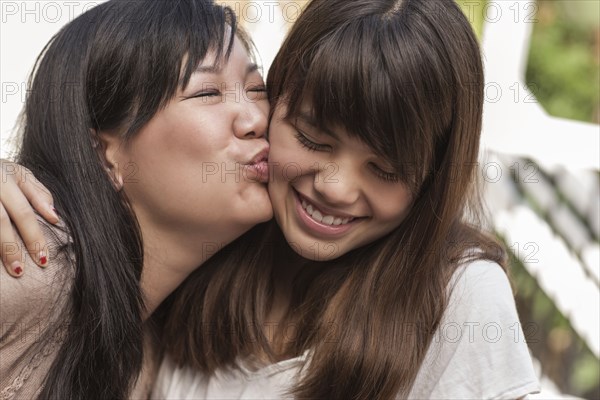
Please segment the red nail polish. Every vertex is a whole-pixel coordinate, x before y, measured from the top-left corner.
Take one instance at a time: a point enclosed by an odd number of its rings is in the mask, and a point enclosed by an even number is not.
[[[23,270],[21,266],[21,262],[17,260],[18,261],[14,261],[11,265],[11,268],[13,272],[16,276],[20,276],[22,274]]]
[[[44,255],[39,257],[41,258],[39,259],[41,264],[44,265],[47,263],[47,257]]]

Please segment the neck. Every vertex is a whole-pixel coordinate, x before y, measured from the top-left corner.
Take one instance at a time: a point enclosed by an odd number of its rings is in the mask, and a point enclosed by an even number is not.
[[[174,291],[193,271],[205,262],[221,248],[234,240],[242,234],[244,230],[235,233],[227,232],[220,232],[206,228],[199,234],[195,229],[193,233],[189,231],[159,227],[146,221],[138,215],[144,246],[144,264],[140,283],[145,302],[146,309],[143,315],[144,319],[148,318],[166,297]]]

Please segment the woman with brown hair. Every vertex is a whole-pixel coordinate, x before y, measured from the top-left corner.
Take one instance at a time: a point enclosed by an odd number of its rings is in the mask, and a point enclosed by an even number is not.
[[[263,250],[238,248],[210,261],[206,267],[195,271],[164,305],[166,319],[164,341],[168,350],[154,394],[158,398],[279,398],[284,397],[336,399],[445,398],[518,398],[537,391],[538,384],[522,334],[508,277],[506,254],[499,243],[481,229],[476,177],[483,102],[484,77],[478,44],[468,21],[453,0],[312,0],[293,27],[269,71],[267,86],[272,109],[269,133],[272,178],[268,186],[276,221],[265,227]],[[186,321],[186,334],[181,335],[181,321]]]
[[[292,29],[268,74],[268,92],[272,107],[269,131],[271,179],[269,189],[276,221],[257,226],[252,233],[222,250],[198,269],[161,305],[154,318],[160,324],[166,353],[153,394],[157,398],[279,398],[283,397],[341,399],[440,398],[519,398],[539,390],[527,348],[524,342],[506,270],[506,254],[500,245],[481,229],[475,180],[483,102],[483,71],[477,42],[466,18],[452,0],[312,0]]]

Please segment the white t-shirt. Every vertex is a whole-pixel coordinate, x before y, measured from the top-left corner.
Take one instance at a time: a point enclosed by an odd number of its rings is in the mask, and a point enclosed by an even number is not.
[[[538,393],[540,388],[519,320],[512,291],[507,276],[498,264],[483,259],[459,267],[452,278],[456,285],[441,323],[433,339],[408,397],[414,399],[516,399],[531,393]],[[158,399],[272,399],[291,398],[285,394],[297,381],[301,367],[310,355],[308,350],[302,356],[270,365],[258,370],[222,370],[209,377],[186,367],[178,368],[167,356],[162,362],[152,397]]]

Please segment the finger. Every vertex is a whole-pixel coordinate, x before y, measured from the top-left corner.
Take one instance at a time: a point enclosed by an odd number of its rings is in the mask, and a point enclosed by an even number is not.
[[[9,217],[4,207],[0,203],[0,232],[1,244],[0,249],[1,251],[0,256],[7,271],[12,277],[20,277],[23,273],[23,268],[22,253],[19,245],[15,237]]]
[[[22,166],[18,166],[19,176],[17,183],[23,194],[36,211],[49,222],[54,224],[59,222],[59,218],[57,212],[53,205],[53,197],[49,190],[36,178],[30,170]]]
[[[47,265],[48,259],[46,248],[46,241],[34,212],[29,203],[13,179],[7,179],[2,184],[0,192],[0,200],[8,216],[16,226],[20,236],[24,243],[31,257],[38,265],[43,267]]]

